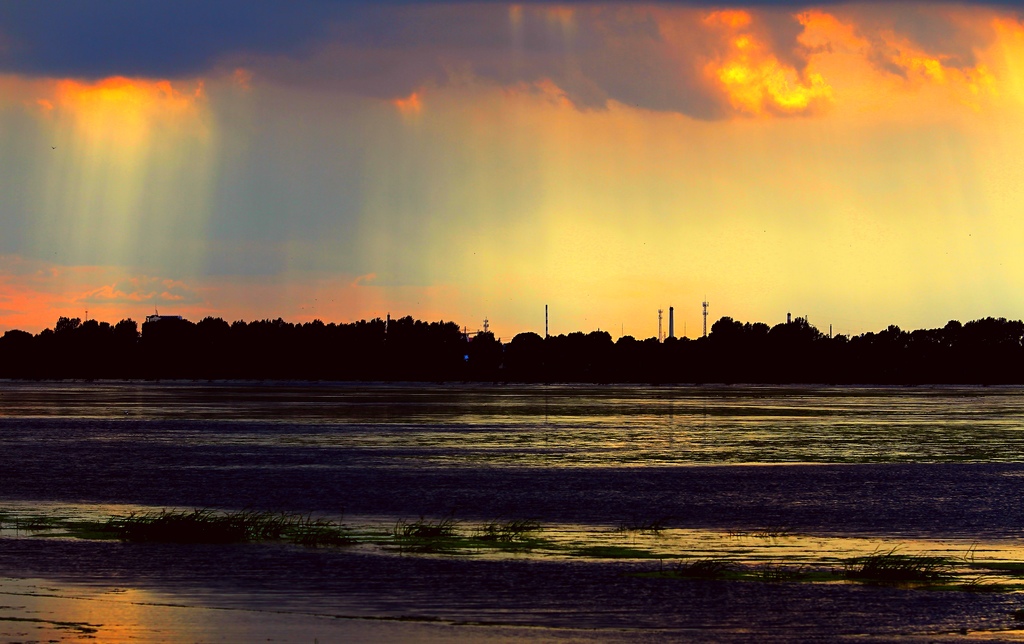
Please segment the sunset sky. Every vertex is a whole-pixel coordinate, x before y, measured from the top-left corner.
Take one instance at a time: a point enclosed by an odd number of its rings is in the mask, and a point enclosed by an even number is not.
[[[858,333],[896,324],[908,330],[991,316],[1024,319],[1024,14],[1009,3],[759,3],[716,7],[703,2],[526,4],[393,2],[1,0],[0,22],[0,329],[42,330],[61,316],[140,320],[154,311],[200,318],[350,321],[392,314],[480,327],[484,318],[505,341],[520,331],[543,331],[545,303],[551,306],[551,333],[599,329],[642,337],[656,336],[658,308],[675,307],[677,333],[699,334],[702,299],[710,301],[710,316],[777,323],[790,311],[827,331]]]

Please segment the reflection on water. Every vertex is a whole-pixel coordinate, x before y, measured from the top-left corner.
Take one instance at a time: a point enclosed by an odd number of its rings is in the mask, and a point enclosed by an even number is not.
[[[56,444],[86,440],[167,442],[215,445],[292,446],[387,452],[395,462],[504,464],[522,466],[650,466],[699,463],[765,463],[924,462],[958,460],[1016,463],[1024,451],[1024,393],[1018,388],[876,388],[560,386],[437,386],[129,384],[7,384],[0,387],[0,414],[5,442],[37,438],[19,434],[16,427],[53,427],[43,420],[79,421],[62,425],[63,434],[47,437]]]
[[[134,546],[97,542],[18,539],[0,549],[0,566],[9,570],[15,557],[34,574],[0,581],[0,638],[8,640],[76,639],[93,635],[100,641],[412,641],[658,641],[683,638],[714,642],[771,641],[891,641],[905,637],[941,641],[959,638],[962,630],[1003,640],[1022,635],[1013,612],[1020,607],[1017,596],[1005,593],[932,591],[848,583],[808,583],[666,579],[636,574],[657,570],[657,562],[523,559],[393,555],[273,546]],[[762,547],[741,536],[733,548],[745,551]],[[705,539],[729,539],[729,535],[705,535]]]
[[[668,516],[673,527],[740,529],[783,523],[803,532],[887,532],[997,538],[1024,529],[1024,504],[1019,504],[1019,477],[1024,471],[1024,391],[1018,388],[910,388],[449,386],[102,383],[5,383],[0,386],[0,472],[6,473],[0,499],[85,502],[403,516],[456,514],[468,518],[532,518],[551,523],[612,523]]]
[[[0,578],[0,642],[54,642],[95,641],[111,643],[136,642],[364,642],[473,641],[526,642],[544,639],[544,629],[506,626],[483,628],[429,620],[372,619],[250,606],[239,598],[225,598],[217,605],[206,605],[189,596],[129,588],[86,586],[48,580]],[[588,641],[587,634],[570,630],[556,631],[548,638],[562,641]],[[635,636],[613,632],[600,639],[608,641],[635,641]]]

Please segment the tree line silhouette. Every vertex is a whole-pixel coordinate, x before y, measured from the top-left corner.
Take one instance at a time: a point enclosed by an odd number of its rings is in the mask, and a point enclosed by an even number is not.
[[[713,324],[707,338],[637,339],[626,335],[615,341],[604,331],[543,337],[533,332],[521,333],[504,345],[488,331],[466,336],[455,322],[426,322],[407,317],[387,321],[379,319],[342,324],[311,322],[293,325],[280,319],[230,323],[210,316],[197,323],[168,317],[141,325],[128,318],[115,324],[61,317],[54,327],[35,335],[19,330],[7,331],[0,340],[0,378],[51,379],[288,379],[316,380],[706,383],[922,384],[931,383],[1024,384],[1024,322],[990,317],[962,324],[953,320],[941,328],[906,331],[891,325],[883,331],[852,336],[824,334],[802,318],[770,327],[763,323],[742,323],[725,316]]]

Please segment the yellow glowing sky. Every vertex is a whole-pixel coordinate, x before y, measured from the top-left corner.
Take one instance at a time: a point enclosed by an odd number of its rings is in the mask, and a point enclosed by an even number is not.
[[[711,316],[776,323],[790,311],[827,330],[855,333],[886,327],[920,328],[986,316],[1024,317],[1024,108],[1024,23],[1011,14],[979,6],[930,7],[970,56],[919,42],[887,23],[884,6],[842,5],[796,11],[800,60],[773,44],[761,13],[738,9],[546,7],[508,7],[506,22],[516,44],[529,12],[541,12],[555,42],[551,75],[506,79],[472,58],[452,63],[445,79],[425,78],[411,90],[373,96],[325,79],[322,70],[346,64],[349,49],[328,43],[305,58],[229,60],[196,77],[71,79],[11,74],[0,78],[0,160],[6,170],[0,184],[0,329],[41,330],[60,315],[140,319],[155,309],[188,317],[346,321],[390,313],[478,326],[486,316],[499,337],[543,328],[543,305],[551,305],[553,333],[597,329],[649,338],[657,333],[657,308],[676,307],[677,329],[693,336],[700,326],[700,301],[711,301]],[[656,26],[660,67],[600,78],[592,70],[636,46],[608,29],[641,18]],[[593,23],[605,30],[608,59],[582,43]],[[518,68],[536,64],[533,54],[513,48],[506,55]]]

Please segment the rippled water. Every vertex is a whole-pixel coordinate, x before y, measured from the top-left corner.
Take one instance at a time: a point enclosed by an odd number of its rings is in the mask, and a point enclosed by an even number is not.
[[[404,517],[453,515],[467,522],[506,517],[530,517],[548,526],[550,538],[604,545],[623,539],[615,527],[658,519],[668,528],[644,547],[667,556],[699,556],[750,548],[729,538],[783,525],[793,543],[755,544],[753,557],[835,558],[891,545],[964,551],[976,540],[996,558],[1015,559],[1024,534],[1024,390],[1017,388],[894,388],[388,385],[265,383],[125,383],[0,383],[0,510],[43,511],[69,516],[165,507],[255,508],[321,514],[381,526]],[[938,604],[920,591],[714,582],[656,583],[621,577],[622,569],[644,568],[645,562],[578,561],[538,554],[504,558],[398,557],[380,552],[316,552],[266,546],[215,551],[160,547],[143,556],[135,545],[38,540],[7,532],[0,537],[0,574],[95,583],[114,577],[155,593],[171,593],[181,605],[264,611],[268,605],[286,606],[290,616],[305,612],[357,620],[411,616],[456,624],[482,621],[567,631],[489,632],[512,640],[592,638],[571,628],[598,628],[601,640],[699,632],[702,640],[741,641],[768,628],[781,640],[955,633],[961,628],[1013,629],[1014,595],[966,596],[946,592]],[[275,632],[309,634],[297,623],[263,625]],[[214,620],[211,633],[237,626],[237,612],[230,623]],[[460,629],[441,638],[476,639]],[[841,618],[821,616],[823,601]],[[294,570],[303,580],[289,583],[285,570]],[[401,637],[435,637],[414,629]],[[370,627],[367,640],[383,635]]]
[[[396,515],[529,516],[550,521],[610,524],[648,515],[670,516],[682,527],[743,528],[784,521],[805,530],[849,532],[881,531],[1003,535],[1024,526],[1024,507],[1016,501],[1024,468],[1024,393],[1016,388],[535,387],[141,383],[11,384],[0,386],[0,471],[8,473],[0,497],[11,499]]]
[[[7,384],[0,387],[0,420],[4,422],[3,442],[39,439],[31,431],[50,430],[49,439],[70,444],[82,441],[165,441],[198,445],[248,445],[254,448],[314,447],[362,452],[365,457],[398,463],[519,465],[524,466],[644,466],[729,463],[828,463],[973,461],[1018,462],[1024,450],[1024,393],[1018,388],[888,388],[485,386],[436,386],[133,384]]]

